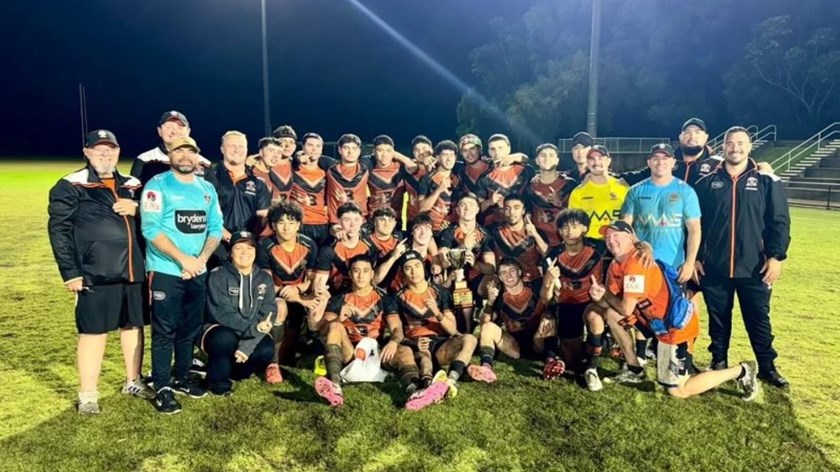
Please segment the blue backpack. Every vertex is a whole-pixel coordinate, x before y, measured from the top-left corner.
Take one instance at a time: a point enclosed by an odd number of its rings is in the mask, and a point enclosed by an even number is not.
[[[694,315],[694,307],[691,301],[687,298],[684,290],[678,281],[678,274],[674,268],[659,260],[655,261],[661,269],[669,291],[669,300],[666,315],[664,319],[654,319],[650,321],[649,326],[656,335],[666,335],[671,328],[682,329],[688,325]]]

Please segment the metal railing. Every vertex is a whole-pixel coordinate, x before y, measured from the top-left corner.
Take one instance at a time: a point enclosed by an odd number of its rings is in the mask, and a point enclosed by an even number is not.
[[[603,145],[607,147],[611,154],[625,154],[629,153],[634,154],[647,154],[654,145],[662,143],[671,143],[670,139],[666,137],[604,137],[602,138],[594,138],[595,144]],[[557,141],[560,153],[567,153],[571,152],[572,146],[572,139],[561,139]]]
[[[772,168],[777,169],[784,167],[784,171],[789,171],[791,167],[791,162],[797,159],[808,152],[815,152],[821,149],[826,141],[835,136],[840,137],[840,122],[834,122],[801,143],[786,153],[780,156],[773,161],[769,163]]]
[[[724,138],[726,131],[719,134],[708,141],[707,145],[711,147],[716,155],[720,153],[723,143]],[[752,138],[758,131],[758,125],[750,125],[746,127],[746,129]]]

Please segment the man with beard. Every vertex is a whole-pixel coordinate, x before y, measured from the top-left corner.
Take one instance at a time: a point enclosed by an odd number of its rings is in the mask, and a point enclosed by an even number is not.
[[[83,151],[87,161],[86,167],[62,178],[50,191],[48,211],[50,243],[66,289],[76,297],[75,312],[78,333],[77,360],[80,384],[77,409],[80,414],[96,414],[100,412],[98,401],[98,382],[106,347],[107,333],[119,330],[125,368],[126,380],[122,393],[149,399],[155,394],[140,378],[144,345],[143,328],[142,282],[144,278],[143,256],[137,241],[135,224],[140,188],[139,179],[122,175],[116,170],[120,149],[114,134],[106,130],[95,130],[87,135]]]
[[[134,160],[130,171],[130,175],[138,178],[143,185],[153,177],[170,169],[170,161],[169,154],[172,143],[176,140],[190,135],[190,128],[187,118],[180,112],[173,110],[164,113],[161,117],[157,129],[161,142],[158,146],[141,154]],[[196,174],[202,177],[211,165],[210,161],[199,155],[199,165],[196,169]]]
[[[205,306],[207,262],[219,244],[223,229],[223,219],[216,192],[212,185],[194,174],[198,161],[198,147],[192,138],[182,138],[173,142],[170,154],[172,169],[152,178],[143,191],[141,206],[142,232],[148,243],[146,258],[151,300],[152,352],[152,377],[157,393],[154,404],[160,413],[171,414],[181,412],[181,404],[173,397],[173,391],[193,397],[203,397],[207,392],[189,382],[189,371],[193,356],[193,341],[201,325]],[[169,382],[173,351],[175,355],[175,383]]]
[[[546,242],[547,237],[531,222],[530,217],[526,214],[527,208],[523,197],[512,193],[505,198],[504,205],[505,222],[490,231],[497,260],[507,257],[517,259],[523,268],[523,273],[522,277],[527,284],[540,283],[541,274],[539,270],[540,262],[550,248]]]
[[[561,242],[555,222],[557,216],[567,205],[569,196],[576,185],[576,181],[558,172],[559,156],[557,146],[547,143],[536,148],[536,162],[539,172],[526,186],[524,192],[525,199],[533,210],[533,219],[535,226],[546,234],[549,247],[557,247]]]
[[[489,154],[492,160],[492,168],[480,178],[478,186],[480,193],[476,194],[483,199],[481,206],[480,221],[485,227],[490,228],[505,221],[503,204],[506,197],[510,195],[522,195],[524,188],[534,175],[533,168],[521,164],[527,161],[527,156],[521,153],[512,153],[509,138],[502,134],[495,134],[488,139]]]
[[[584,210],[590,218],[589,231],[587,236],[596,239],[604,239],[600,228],[621,217],[620,213],[628,188],[626,183],[609,174],[610,165],[612,160],[607,148],[600,145],[593,145],[587,153],[587,161],[588,171],[587,178],[573,190],[569,198],[568,208]]]
[[[454,142],[446,140],[435,145],[434,153],[437,163],[435,171],[423,177],[418,192],[420,199],[419,212],[428,212],[432,220],[432,229],[436,235],[451,224],[454,219],[452,211],[452,201],[457,201],[461,190],[461,180],[453,171],[457,157],[457,148]]]
[[[700,180],[696,186],[702,217],[702,236],[701,249],[696,267],[710,319],[709,333],[711,338],[712,370],[726,369],[728,360],[728,351],[732,328],[732,310],[735,293],[737,294],[745,327],[758,362],[759,378],[778,388],[788,388],[788,381],[780,375],[774,364],[777,354],[772,345],[773,337],[769,316],[772,286],[780,275],[790,242],[790,215],[782,181],[776,175],[761,173],[749,155],[753,147],[747,130],[741,127],[733,127],[726,131],[724,142],[724,163],[708,176]]]
[[[373,158],[368,157],[363,158],[370,172],[368,187],[370,195],[368,199],[368,210],[372,213],[381,208],[391,207],[397,215],[401,215],[404,197],[406,175],[410,175],[417,171],[418,167],[411,159],[394,150],[394,142],[388,135],[381,135],[374,138],[373,143]]]
[[[252,172],[245,164],[247,152],[247,137],[239,131],[228,131],[222,137],[221,149],[223,161],[213,166],[204,178],[216,189],[224,218],[223,241],[227,243],[232,232],[245,230],[252,232],[258,230],[270,207],[271,197],[265,183]],[[214,267],[227,259],[228,251],[226,245],[220,245],[210,265]]]

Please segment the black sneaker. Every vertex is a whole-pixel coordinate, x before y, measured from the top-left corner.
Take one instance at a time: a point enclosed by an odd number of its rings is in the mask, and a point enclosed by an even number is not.
[[[776,368],[772,366],[766,369],[760,369],[758,374],[758,378],[774,387],[781,389],[787,389],[790,385],[787,379],[784,378],[776,369]]]
[[[726,360],[713,360],[708,369],[709,370],[717,371],[722,370],[724,370],[728,368],[728,361]]]
[[[180,394],[188,396],[192,398],[201,398],[207,395],[207,390],[206,390],[194,382],[174,381],[172,385],[172,389],[176,394]]]
[[[170,415],[180,413],[182,410],[181,404],[175,399],[172,389],[168,387],[164,387],[158,392],[153,402],[155,407],[160,413]]]

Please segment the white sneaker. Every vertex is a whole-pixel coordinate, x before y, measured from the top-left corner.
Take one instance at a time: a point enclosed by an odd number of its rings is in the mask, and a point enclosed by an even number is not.
[[[599,391],[604,387],[595,368],[589,368],[584,373],[584,378],[588,389],[594,392]]]
[[[154,399],[157,393],[151,388],[140,378],[138,378],[132,382],[124,384],[121,393],[127,395],[131,395],[140,398],[148,400]]]
[[[642,382],[646,380],[646,373],[643,371],[639,373],[634,373],[628,369],[624,370],[612,378],[613,382],[629,384],[637,384]]]

